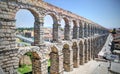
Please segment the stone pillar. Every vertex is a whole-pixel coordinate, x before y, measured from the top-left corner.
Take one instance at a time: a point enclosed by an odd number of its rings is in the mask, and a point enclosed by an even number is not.
[[[73,51],[73,62],[74,68],[78,68],[79,66],[79,52],[78,47],[76,42],[74,42],[72,47]]]
[[[91,38],[91,59],[93,59],[93,38]]]
[[[64,30],[65,28],[64,35],[64,39],[66,40],[70,40],[70,25],[68,24],[66,24]]]
[[[80,54],[79,58],[80,58],[79,64],[82,65],[84,64],[84,44],[82,40],[81,40],[79,44],[79,56]]]
[[[81,21],[79,25],[79,38],[83,38],[84,37],[84,33],[83,22]]]
[[[92,35],[92,28],[90,23],[89,25],[89,30],[90,38]]]
[[[87,37],[88,35],[88,31],[87,30],[88,28],[86,23],[84,23],[84,37]]]
[[[39,46],[44,44],[44,38],[43,36],[44,34],[43,26],[44,22],[43,24],[44,20],[43,22],[43,17],[39,17],[41,18],[37,18],[35,19],[34,28],[34,45],[35,45]]]
[[[57,49],[57,48],[53,46],[51,49],[52,49],[52,53],[51,51],[50,56],[51,63],[50,70],[50,74],[63,74],[63,69],[64,71],[63,66],[63,54],[61,52],[63,51],[57,51],[61,49]]]
[[[64,70],[68,72],[73,71],[73,50],[68,46],[70,45],[65,44],[62,51],[63,53],[63,62]]]
[[[95,38],[93,38],[93,47],[92,51],[93,55],[92,53],[93,56],[93,59],[95,59]]]
[[[84,40],[85,50],[84,52],[85,56],[85,63],[89,62],[88,61],[88,44],[87,39]]]
[[[32,74],[48,74],[47,67],[47,63],[48,61],[44,59],[42,61],[40,57],[37,57],[39,56],[35,54],[37,53],[33,53],[32,63],[32,67],[33,71],[32,69]]]
[[[73,39],[78,39],[79,37],[79,31],[78,33],[79,29],[77,25],[74,25],[73,30]]]
[[[91,39],[89,37],[88,42],[88,60],[91,60]]]
[[[15,43],[16,39],[16,36],[15,31],[16,33],[15,22],[16,22],[14,18],[13,17],[14,13],[13,12],[14,10],[7,8],[8,6],[7,2],[4,2],[0,1],[0,66],[3,70],[5,73],[6,74],[17,74],[16,68],[17,70],[16,57],[14,55],[16,54],[18,50],[16,48],[16,41]]]
[[[94,36],[94,26],[92,24],[91,29],[91,35]]]
[[[95,30],[96,32],[95,27],[95,26],[93,26],[93,35],[95,35]]]
[[[98,45],[97,42],[97,38],[95,38],[94,43],[94,58],[97,58],[97,50],[98,52],[97,45]]]
[[[59,28],[60,30],[59,26],[60,28],[60,24],[54,23],[53,26],[53,42],[59,42],[60,37],[59,34]]]
[[[90,37],[90,32],[91,34],[90,28],[90,24],[88,24],[88,28],[87,32],[88,30],[87,34],[88,32],[88,37]]]

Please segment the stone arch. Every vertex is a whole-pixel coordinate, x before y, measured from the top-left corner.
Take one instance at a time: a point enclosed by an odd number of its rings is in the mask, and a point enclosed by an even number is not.
[[[72,20],[74,26],[78,26],[76,21],[74,20]]]
[[[70,28],[69,19],[67,17],[63,17],[64,21],[65,21],[64,34],[64,39],[66,40],[70,40]]]
[[[82,65],[84,64],[84,44],[83,40],[80,40],[79,45],[79,55],[80,59],[79,64]]]
[[[34,8],[26,6],[18,6],[16,9],[15,14],[21,9],[24,9],[30,11],[33,15],[35,19],[39,18],[39,12]],[[16,15],[14,15],[14,19],[15,17]]]
[[[78,68],[79,66],[79,52],[77,42],[73,42],[72,48],[73,50],[73,62],[74,68]]]
[[[72,59],[73,55],[73,52],[68,44],[64,44],[63,47],[62,51],[63,55],[63,64],[64,70],[68,72],[73,70],[73,57]]]
[[[30,11],[34,17],[34,21],[35,19],[33,26],[34,24],[34,43],[31,44],[37,45],[43,43],[43,40],[41,35],[37,35],[40,34],[40,27],[41,29],[40,25],[41,27],[43,23],[41,22],[44,22],[40,20],[44,18],[39,16],[41,15],[39,13],[35,8],[29,7],[27,5],[25,6],[19,6],[16,8],[15,15],[20,9],[24,9]],[[14,17],[15,19],[15,16]]]
[[[69,21],[67,17],[63,17],[64,21],[65,21],[65,25],[69,25]]]
[[[16,59],[19,66],[19,61],[21,57],[23,56],[24,54],[26,54],[27,52],[32,52],[33,58],[32,58],[32,67],[34,67],[32,68],[32,72],[33,74],[43,74],[43,73],[47,73],[47,68],[45,68],[43,69],[43,66],[47,66],[47,63],[46,63],[46,58],[45,58],[45,55],[42,52],[40,52],[40,48],[39,47],[33,46],[32,47],[22,47],[18,49],[18,52],[16,56],[18,57],[18,60]],[[43,61],[45,62],[43,63]],[[44,65],[43,65],[44,64]]]
[[[50,70],[50,74],[59,74],[59,65],[60,67],[59,62],[60,64],[59,59],[59,54],[58,50],[56,46],[52,46],[51,48],[50,57],[51,63]]]
[[[59,21],[57,15],[53,12],[48,12],[44,15],[50,15],[52,17],[53,21],[53,30],[52,28],[53,33],[52,34],[53,38],[53,42],[58,42],[59,36],[59,28],[60,24],[57,22]]]
[[[84,49],[85,59],[84,60],[86,64],[88,61],[88,42],[87,41],[89,40],[85,39],[84,41],[85,51]]]
[[[45,15],[50,15],[51,16],[53,20],[53,24],[58,24],[58,18],[56,14],[57,13],[52,12],[48,12],[44,15],[47,16]]]

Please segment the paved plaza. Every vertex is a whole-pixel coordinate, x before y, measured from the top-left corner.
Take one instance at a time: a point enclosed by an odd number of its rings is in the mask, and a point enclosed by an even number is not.
[[[71,72],[64,72],[64,74],[110,74],[108,73],[108,69],[109,63],[107,62],[102,62],[91,60],[93,61],[88,61],[90,62],[83,64],[85,65],[80,65],[79,68],[73,68],[75,69]]]

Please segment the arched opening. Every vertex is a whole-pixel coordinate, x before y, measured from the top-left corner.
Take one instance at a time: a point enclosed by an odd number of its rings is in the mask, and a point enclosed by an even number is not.
[[[34,26],[35,18],[32,13],[33,12],[26,9],[20,9],[16,14],[16,18],[15,16],[16,22],[16,40],[17,46],[31,46],[34,42]]]
[[[58,49],[54,46],[52,47],[51,47],[50,60],[50,64],[49,73],[52,74],[59,74],[59,60]]]
[[[60,32],[60,39],[63,40],[64,39],[65,27],[66,23],[64,19],[64,17],[61,21]]]
[[[53,20],[52,16],[48,15],[47,14],[44,18],[44,40],[48,42],[51,42],[53,39],[53,33],[52,35],[53,31],[52,28],[53,30]]]
[[[78,68],[79,66],[79,51],[77,46],[77,42],[73,42],[72,48],[73,50],[73,62],[74,68]]]
[[[72,56],[73,58],[73,53],[70,49],[69,45],[67,44],[66,43],[63,47],[62,51],[63,55],[63,66],[64,70],[68,72],[73,70],[73,60]]]
[[[65,22],[64,29],[64,40],[70,40],[70,29],[71,31],[70,26],[68,19],[66,17],[62,18],[64,19],[64,24]]]
[[[26,53],[20,57],[19,62],[19,66],[17,70],[18,72],[18,74],[41,74],[41,68],[40,70],[41,66],[41,60],[40,62],[41,59],[37,53],[35,52],[28,52]]]
[[[57,21],[57,17],[53,14],[52,13],[48,13],[45,17],[44,20],[45,18],[44,23],[45,27],[44,25],[45,29],[44,30],[44,40],[48,41],[49,42],[58,41],[58,27],[59,25]],[[46,28],[47,28],[47,29],[46,30]],[[47,32],[48,32],[48,33],[47,34]],[[52,34],[51,35],[51,33],[52,33]],[[50,35],[49,36],[49,34],[50,34]]]

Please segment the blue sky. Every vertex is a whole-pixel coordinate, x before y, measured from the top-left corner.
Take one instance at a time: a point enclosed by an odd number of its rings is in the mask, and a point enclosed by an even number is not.
[[[117,28],[120,27],[120,0],[44,0],[46,2],[50,3],[56,6],[63,8],[64,9],[71,11],[70,11],[93,21],[107,28]],[[17,21],[16,24],[18,24],[18,25],[23,25],[24,26],[24,22],[26,26],[28,26],[28,24],[31,26],[32,24],[34,24],[34,21],[33,20],[34,20],[34,17],[28,12],[27,11],[25,12],[25,11],[22,11],[21,13],[18,12],[18,13],[17,13],[18,15],[16,15],[16,19],[19,19],[20,20],[20,19],[23,20],[24,19],[25,22],[22,21]],[[46,22],[51,22],[49,24],[52,24],[52,18],[51,21],[49,19],[50,19],[49,17],[46,17],[45,20],[46,20]],[[33,18],[30,21],[29,18]],[[45,23],[46,26],[48,23]],[[22,18],[22,15],[23,15],[23,18]],[[48,26],[51,26],[51,25],[48,25]],[[26,14],[26,12],[28,13]],[[26,17],[26,19],[24,19]],[[49,21],[47,21],[48,19]],[[29,21],[28,23],[27,21]],[[25,23],[26,21],[27,23]],[[20,14],[21,14],[21,15]],[[24,14],[24,15],[23,14]],[[23,23],[22,23],[23,22]]]

